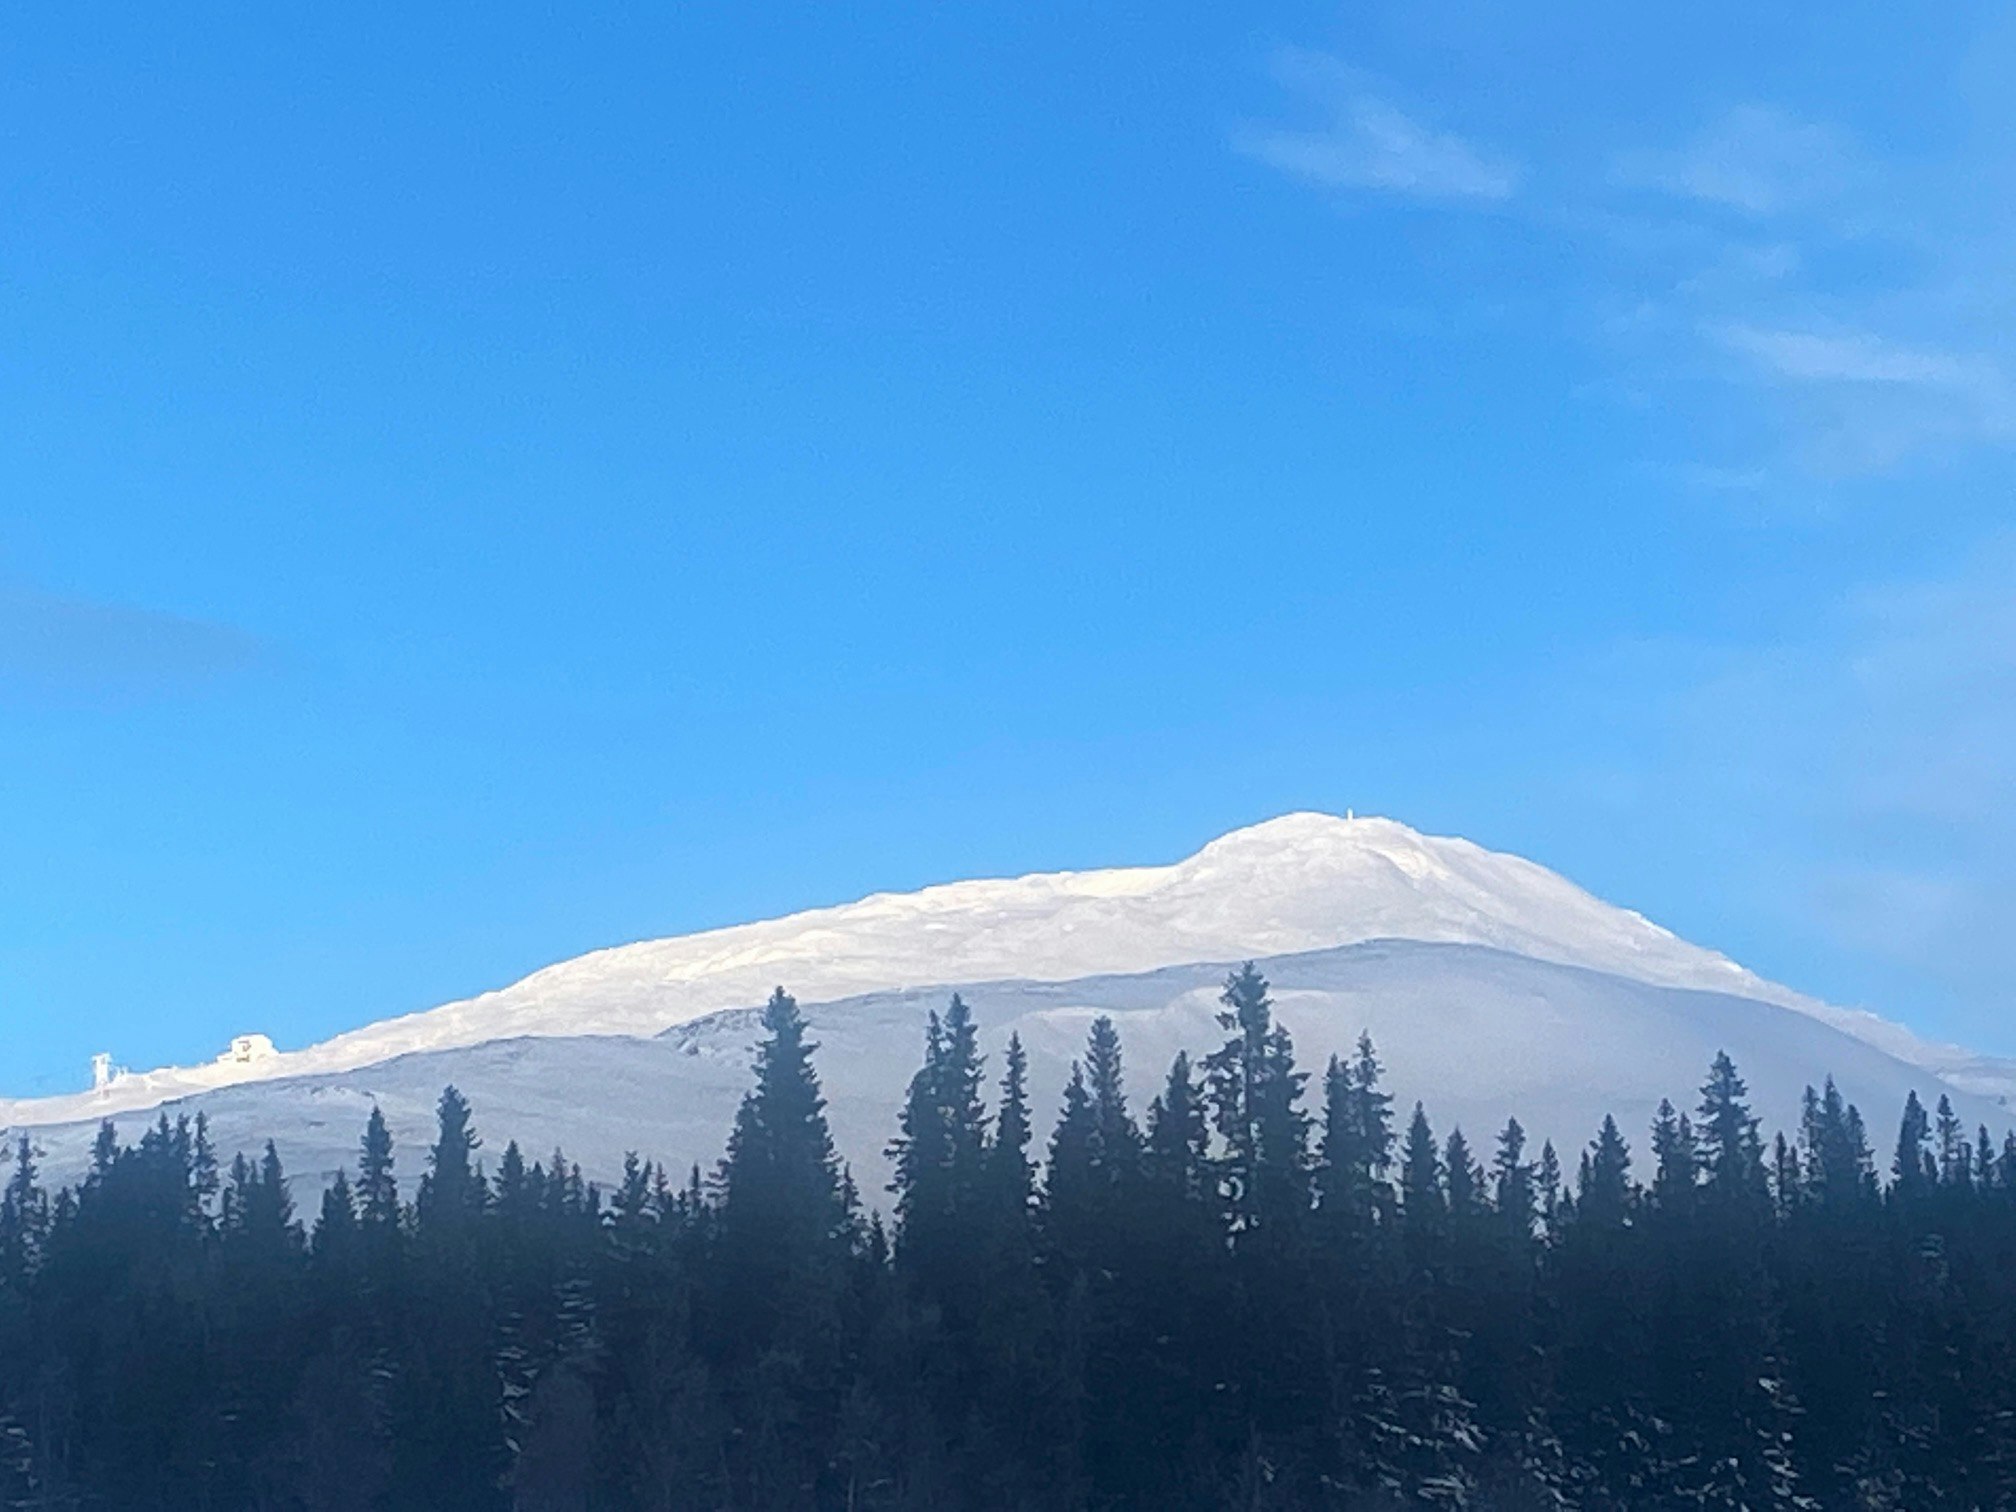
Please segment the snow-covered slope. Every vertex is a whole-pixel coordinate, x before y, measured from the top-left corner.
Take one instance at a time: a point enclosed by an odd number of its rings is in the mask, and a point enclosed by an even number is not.
[[[1481,1145],[1515,1113],[1534,1139],[1552,1138],[1568,1160],[1611,1112],[1637,1147],[1661,1096],[1688,1107],[1716,1049],[1734,1054],[1768,1128],[1795,1128],[1803,1086],[1832,1074],[1882,1137],[1911,1088],[1930,1102],[1946,1089],[1937,1078],[1808,1015],[1743,996],[1664,987],[1476,946],[1385,941],[1261,961],[1304,1066],[1318,1071],[1329,1053],[1348,1053],[1361,1028],[1372,1032],[1403,1108],[1423,1099],[1441,1132],[1459,1124]],[[632,1148],[678,1172],[715,1161],[748,1080],[758,1013],[744,1007],[709,1016],[647,1040],[617,1037],[524,1038],[402,1057],[364,1070],[216,1090],[174,1111],[205,1110],[223,1152],[255,1151],[270,1134],[303,1187],[352,1161],[369,1108],[381,1105],[402,1149],[406,1178],[417,1175],[441,1086],[452,1082],[470,1097],[491,1161],[510,1138],[537,1156],[560,1144],[592,1176],[609,1179]],[[1059,983],[1000,982],[966,985],[995,1075],[1010,1031],[1028,1046],[1040,1134],[1046,1136],[1070,1062],[1097,1013],[1111,1013],[1120,1027],[1133,1107],[1145,1109],[1177,1048],[1200,1052],[1223,1038],[1213,1018],[1226,967],[1216,963]],[[925,1013],[944,1004],[950,988],[887,992],[807,1007],[837,1140],[871,1200],[879,1200],[900,1096],[921,1055]],[[95,1123],[85,1120],[37,1132],[48,1172],[61,1181],[83,1171]],[[1995,1103],[1952,1092],[1960,1116],[2002,1132],[2010,1115]],[[137,1111],[118,1120],[128,1140],[154,1115]]]
[[[1063,981],[1199,962],[1275,956],[1387,939],[1487,947],[1536,961],[1582,967],[1636,983],[1720,993],[1799,1010],[1910,1062],[1945,1068],[1979,1091],[2000,1091],[2003,1070],[1949,1047],[1923,1045],[1898,1025],[1804,999],[1623,909],[1608,905],[1540,866],[1457,839],[1425,836],[1391,820],[1301,813],[1233,832],[1174,865],[957,882],[710,932],[599,951],[547,968],[496,992],[368,1026],[302,1050],[122,1076],[105,1089],[0,1106],[0,1123],[44,1125],[139,1109],[223,1086],[360,1070],[404,1056],[527,1037],[650,1036],[725,1009],[757,1003],[781,982],[808,1003],[940,984],[1002,980]]]

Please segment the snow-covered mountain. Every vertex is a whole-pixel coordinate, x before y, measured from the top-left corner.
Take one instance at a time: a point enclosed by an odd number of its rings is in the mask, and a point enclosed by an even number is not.
[[[2001,1105],[1945,1088],[1937,1078],[1798,1010],[1735,995],[1667,987],[1472,945],[1387,941],[1260,960],[1304,1065],[1318,1071],[1330,1053],[1348,1054],[1361,1029],[1372,1033],[1403,1108],[1420,1098],[1443,1133],[1456,1124],[1483,1143],[1511,1116],[1571,1155],[1612,1112],[1638,1143],[1661,1096],[1688,1107],[1716,1049],[1735,1055],[1768,1128],[1795,1128],[1803,1086],[1830,1074],[1880,1131],[1893,1121],[1909,1089],[1929,1100],[1948,1090],[1968,1126],[2009,1122]],[[409,1055],[359,1070],[221,1089],[200,1097],[223,1151],[254,1150],[271,1135],[296,1176],[326,1175],[352,1160],[369,1108],[379,1104],[391,1124],[409,1179],[433,1130],[435,1098],[451,1081],[470,1098],[492,1159],[510,1137],[536,1156],[559,1144],[594,1177],[609,1178],[633,1148],[677,1171],[716,1160],[748,1078],[758,1010],[741,1007],[706,1016],[648,1039],[614,1036],[528,1037]],[[1043,1132],[1094,1016],[1111,1013],[1121,1032],[1133,1107],[1144,1109],[1178,1048],[1200,1053],[1223,1039],[1213,1017],[1228,962],[1051,983],[1003,982],[964,985],[996,1074],[1008,1033],[1019,1033],[1030,1055],[1030,1086]],[[949,987],[878,992],[808,1008],[837,1142],[872,1199],[880,1192],[899,1098],[921,1055],[927,1011],[945,1006]],[[96,1122],[87,1119],[37,1131],[47,1169],[61,1179],[83,1171]],[[155,1114],[136,1110],[115,1120],[131,1140]]]
[[[747,1011],[782,982],[815,1011],[841,1137],[872,1160],[913,1061],[924,1007],[963,985],[997,1040],[1017,1026],[1058,1082],[1085,1020],[1102,1009],[1121,1015],[1143,1104],[1166,1051],[1208,1043],[1210,988],[1225,963],[1256,956],[1322,979],[1305,990],[1283,984],[1283,1011],[1316,1061],[1370,1026],[1395,1066],[1396,1086],[1471,1123],[1500,1107],[1579,1143],[1590,1110],[1628,1114],[1649,1095],[1685,1096],[1717,1044],[1734,1053],[1763,1093],[1793,1100],[1806,1079],[1860,1065],[1874,1119],[1894,1091],[1960,1089],[1983,1120],[2016,1088],[2010,1066],[1918,1040],[1900,1025],[1803,998],[1521,859],[1379,819],[1294,814],[1229,834],[1174,865],[953,883],[737,927],[593,952],[478,997],[368,1026],[303,1050],[270,1053],[256,1038],[214,1064],[129,1075],[75,1096],[0,1104],[0,1123],[58,1130],[198,1097],[226,1136],[278,1134],[317,1169],[348,1149],[371,1097],[416,1135],[442,1082],[463,1084],[493,1132],[537,1146],[559,1139],[594,1163],[631,1146],[678,1161],[712,1154],[746,1078]]]

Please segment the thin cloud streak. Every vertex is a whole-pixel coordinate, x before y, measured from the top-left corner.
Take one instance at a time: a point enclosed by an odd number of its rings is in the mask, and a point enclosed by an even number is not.
[[[0,691],[47,696],[149,696],[186,693],[254,671],[267,660],[267,647],[256,637],[230,626],[132,605],[63,597],[23,588],[0,588]]]
[[[1986,398],[2006,399],[2008,384],[1998,369],[1985,359],[1898,346],[1866,333],[1824,334],[1808,331],[1763,329],[1745,325],[1729,325],[1715,333],[1724,345],[1778,376],[1801,381],[1899,385],[1942,388]]]
[[[1838,199],[1858,178],[1851,148],[1841,133],[1828,125],[1800,120],[1773,106],[1752,104],[1730,108],[1676,152],[1629,152],[1618,157],[1613,174],[1620,184],[1651,189],[1760,217],[1776,215]]]
[[[1899,344],[1866,332],[1768,328],[1737,323],[1710,328],[1708,338],[1742,361],[1750,379],[1786,390],[1794,407],[1787,418],[1801,439],[1802,453],[1811,471],[1851,475],[1883,472],[1929,450],[2009,443],[2016,435],[2016,389],[2000,366],[1986,355]]]
[[[1384,98],[1341,61],[1321,54],[1290,52],[1276,61],[1281,82],[1316,105],[1328,119],[1320,128],[1304,130],[1246,126],[1233,135],[1236,150],[1287,175],[1328,189],[1377,191],[1430,200],[1500,202],[1514,196],[1523,172],[1514,161],[1485,151],[1456,134],[1427,127]]]

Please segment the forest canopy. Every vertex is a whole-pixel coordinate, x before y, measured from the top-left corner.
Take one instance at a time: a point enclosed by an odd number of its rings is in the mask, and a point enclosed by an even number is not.
[[[891,1140],[889,1192],[863,1194],[836,1157],[803,1016],[781,988],[766,1007],[753,1077],[716,1170],[671,1173],[634,1154],[606,1191],[560,1153],[488,1152],[462,1095],[443,1091],[436,1142],[415,1161],[374,1112],[348,1169],[301,1208],[274,1147],[222,1163],[202,1119],[161,1119],[128,1147],[106,1125],[82,1182],[52,1194],[41,1184],[32,1134],[18,1135],[0,1204],[0,1505],[188,1509],[866,1509],[1987,1508],[2016,1505],[2016,1148],[1911,1095],[1885,1159],[1830,1080],[1809,1089],[1798,1129],[1766,1138],[1727,1055],[1640,1137],[1607,1119],[1581,1150],[1532,1149],[1521,1127],[1437,1133],[1427,1109],[1396,1110],[1373,1043],[1307,1072],[1250,964],[1225,983],[1219,1048],[1130,1089],[1114,1024],[1096,1020],[1047,1135],[1040,1135],[1019,1042],[988,1067],[965,1002],[934,1013]]]

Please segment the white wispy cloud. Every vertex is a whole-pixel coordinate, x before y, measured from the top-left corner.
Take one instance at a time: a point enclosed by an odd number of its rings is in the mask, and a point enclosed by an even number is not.
[[[1825,475],[1883,472],[1933,449],[2008,443],[2016,438],[2016,388],[1999,362],[1986,354],[1902,343],[1866,331],[1779,328],[1735,322],[1709,327],[1708,338],[1739,359],[1750,379],[1782,391],[1788,400],[1783,416],[1808,467]]]
[[[1792,329],[1772,329],[1729,323],[1713,332],[1727,348],[1749,359],[1766,372],[1792,380],[1821,383],[1876,384],[1945,389],[1983,401],[2007,399],[2008,382],[1995,364],[1979,356],[1902,346],[1866,332],[1825,333]]]
[[[1638,151],[1620,154],[1614,165],[1615,177],[1624,184],[1651,188],[1758,216],[1768,216],[1837,199],[1853,185],[1859,173],[1856,157],[1844,134],[1828,124],[1801,120],[1773,106],[1750,104],[1727,109],[1678,150]]]
[[[1523,174],[1516,160],[1485,150],[1455,133],[1425,125],[1386,98],[1369,80],[1340,61],[1321,54],[1290,51],[1276,61],[1281,81],[1315,107],[1323,120],[1313,127],[1245,126],[1233,134],[1236,150],[1291,176],[1330,189],[1377,191],[1439,201],[1505,201],[1517,191]]]
[[[1708,431],[1742,435],[1749,454],[1704,458],[1712,467],[1759,468],[1826,481],[1883,475],[2016,443],[2015,281],[1987,249],[2007,236],[1994,199],[1969,189],[1959,166],[2000,153],[1998,142],[1958,137],[1945,163],[1868,151],[1841,127],[1762,103],[1719,112],[1677,147],[1626,152],[1613,159],[1609,199],[1616,275],[1638,311],[1634,385],[1688,393]],[[1649,207],[1639,191],[1650,188],[1662,196]]]
[[[1565,154],[1533,174],[1516,154],[1450,130],[1451,101],[1427,102],[1328,53],[1284,49],[1272,59],[1276,78],[1300,105],[1305,119],[1247,125],[1233,136],[1236,150],[1318,190],[1499,209],[1533,241],[1552,237],[1575,284],[1555,290],[1565,318],[1609,353],[1613,400],[1681,417],[1691,455],[1664,459],[1669,477],[1741,478],[1760,509],[1775,495],[1810,499],[1812,487],[1953,463],[1968,453],[2016,445],[2016,276],[2005,253],[2016,227],[2010,194],[2016,121],[1962,94],[1939,150],[1886,151],[1836,121],[1761,99],[1711,110],[1662,141],[1593,146],[1579,166]],[[2016,28],[1983,40],[1973,65],[1987,79],[2016,66]]]

